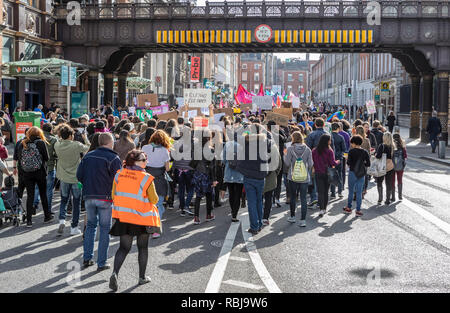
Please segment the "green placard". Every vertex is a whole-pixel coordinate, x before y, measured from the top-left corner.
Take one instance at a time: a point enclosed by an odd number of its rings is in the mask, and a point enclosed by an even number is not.
[[[136,114],[139,118],[141,121],[145,121],[145,117],[146,117],[144,113],[144,110],[138,109],[137,111],[136,109]],[[152,110],[145,110],[149,116],[149,118],[153,118],[153,114]]]
[[[38,75],[40,74],[40,67],[37,65],[22,66],[18,66],[14,65],[15,66],[10,66],[10,75],[19,76]]]
[[[378,95],[375,95],[375,101],[379,101],[380,99],[380,95],[376,94]]]

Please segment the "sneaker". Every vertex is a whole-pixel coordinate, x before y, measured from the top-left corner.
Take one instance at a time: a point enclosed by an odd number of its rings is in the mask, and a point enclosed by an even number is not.
[[[325,215],[325,210],[320,210],[319,216],[322,217]]]
[[[187,207],[184,211],[190,215],[193,216],[194,214],[194,212],[193,212],[188,208]]]
[[[344,199],[344,195],[342,193],[338,193],[338,197],[342,199],[343,197]]]
[[[200,220],[199,217],[194,217],[194,225],[196,225],[200,224]]]
[[[296,221],[295,215],[293,218],[292,216],[287,219],[287,221],[291,223],[295,223]]]
[[[117,275],[116,273],[113,273],[110,278],[109,287],[111,289],[114,291],[117,291],[118,290],[118,286]]]
[[[153,233],[152,236],[153,239],[156,239],[161,237],[161,234],[157,233]]]
[[[50,215],[50,217],[44,218],[44,223],[46,223],[44,224],[49,223],[54,219],[54,215]]]
[[[32,222],[31,221],[27,222],[26,228],[27,227],[28,228],[32,228]]]
[[[299,223],[299,227],[306,227],[306,221],[304,220],[300,220]]]
[[[66,213],[66,216],[72,216],[72,210],[70,209],[71,210],[68,209]]]
[[[65,220],[60,220],[59,223],[58,231],[56,231],[60,234],[62,234],[65,227]]]
[[[239,219],[235,218],[232,218],[232,222],[239,222]]]
[[[180,215],[180,216],[185,217],[186,216],[186,212],[183,210],[181,210]]]
[[[91,266],[95,264],[96,263],[92,260],[88,260],[86,261],[87,260],[83,261],[83,267],[86,268]]]
[[[246,231],[252,234],[253,235],[259,234],[258,233],[258,231],[256,230],[254,230],[250,228]]]
[[[344,207],[346,208],[343,208],[344,213],[349,214],[353,213],[352,212],[352,209],[348,208],[349,207]]]
[[[211,214],[212,215],[207,215],[205,220],[208,222],[209,221],[215,220],[215,216]]]
[[[281,204],[278,198],[276,201],[275,199],[275,204],[279,209],[281,206]]]
[[[319,202],[317,201],[319,200],[315,200],[311,201],[309,204],[308,202],[308,207],[312,207]]]
[[[336,199],[336,195],[330,195],[329,199],[332,200]]]
[[[264,226],[269,226],[270,223],[268,219],[263,219],[262,222]]]
[[[360,211],[356,211],[355,215],[358,217],[363,216],[363,213]]]
[[[80,235],[82,233],[80,229],[78,227],[74,227],[72,228],[71,229],[70,234],[71,236],[76,235]]]
[[[111,268],[111,265],[109,263],[105,263],[105,265],[97,268],[97,271],[101,271],[106,270]]]
[[[144,278],[139,278],[139,282],[138,283],[139,285],[143,285],[148,283],[151,282],[151,278],[147,276]]]

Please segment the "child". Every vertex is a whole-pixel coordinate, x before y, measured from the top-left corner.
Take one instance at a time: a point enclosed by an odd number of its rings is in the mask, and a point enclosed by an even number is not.
[[[14,219],[19,217],[19,216],[21,212],[21,200],[18,194],[18,188],[14,187],[15,183],[13,176],[9,176],[5,178],[4,183],[5,187],[2,189],[1,196],[3,200],[6,209],[12,211],[14,216]]]

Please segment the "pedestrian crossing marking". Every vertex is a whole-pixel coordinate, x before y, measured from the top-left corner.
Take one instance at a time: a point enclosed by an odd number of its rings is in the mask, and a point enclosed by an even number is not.
[[[230,280],[226,280],[228,281],[223,281],[224,284],[226,284],[241,287],[250,289],[259,290],[264,289],[264,287],[259,285],[255,285],[250,283],[240,281]]]
[[[229,259],[231,260],[243,262],[249,261],[249,259],[240,257],[232,256],[230,256]]]

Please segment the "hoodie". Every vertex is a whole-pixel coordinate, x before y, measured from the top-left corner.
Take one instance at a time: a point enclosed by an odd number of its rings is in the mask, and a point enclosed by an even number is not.
[[[284,162],[288,170],[288,177],[287,175],[288,180],[292,181],[292,170],[294,166],[295,162],[297,158],[302,158],[308,172],[308,179],[305,183],[310,181],[309,173],[313,165],[312,153],[310,148],[304,144],[295,143],[287,149],[287,153],[284,157]]]
[[[245,156],[244,160],[238,160],[236,170],[240,172],[243,176],[248,178],[260,180],[264,180],[269,173],[268,158],[267,153],[271,147],[271,145],[267,138],[266,134],[250,134],[245,138],[244,155]],[[265,155],[265,159],[261,158],[261,155]],[[252,153],[249,152],[252,150]]]

